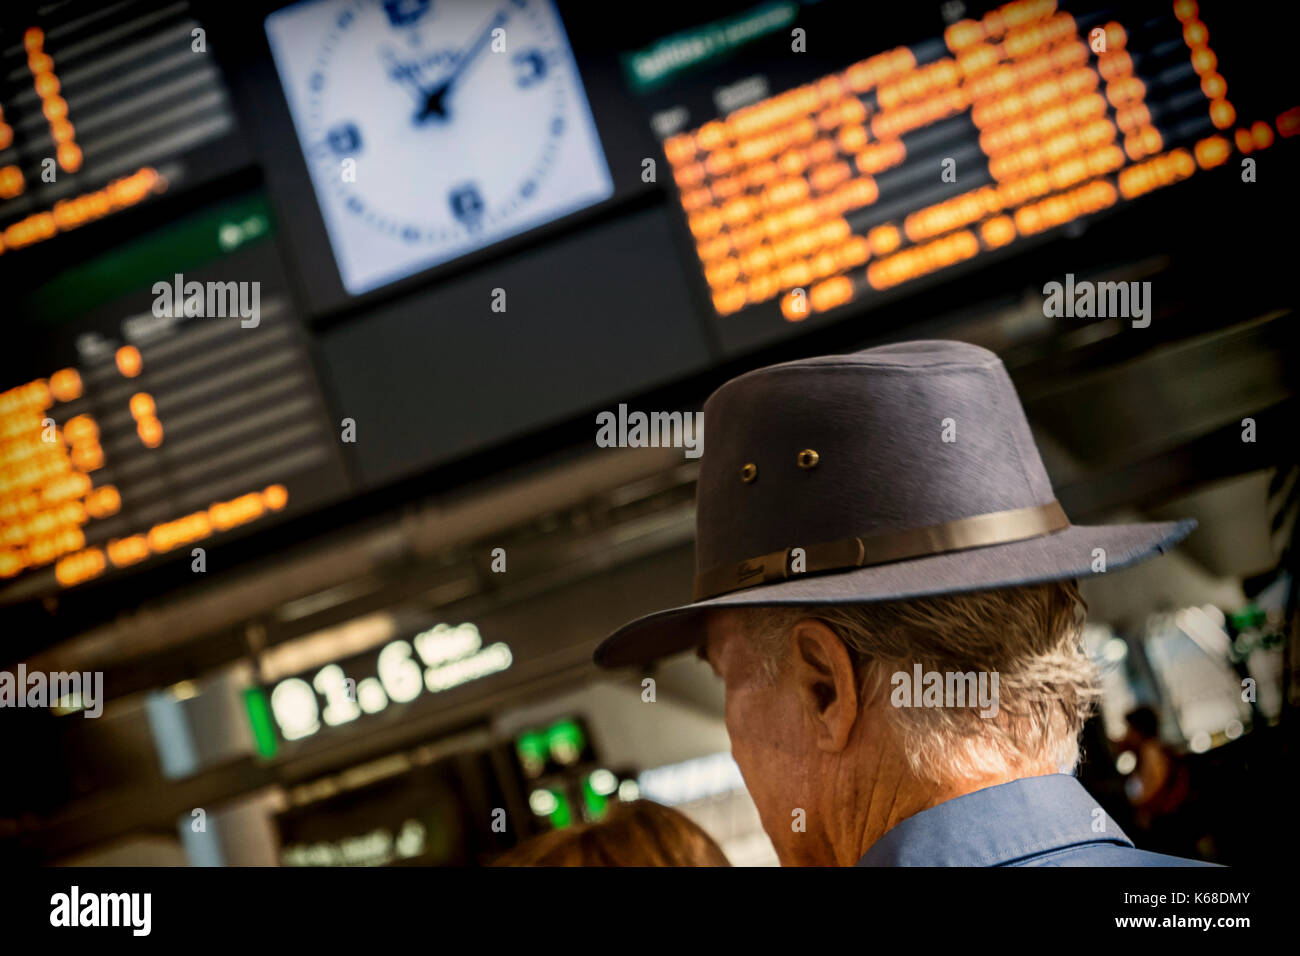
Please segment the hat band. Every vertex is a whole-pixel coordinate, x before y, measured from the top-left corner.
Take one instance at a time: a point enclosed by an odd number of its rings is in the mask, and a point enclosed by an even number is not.
[[[793,547],[708,570],[695,577],[693,601],[697,601],[771,582],[812,574],[881,564],[1039,537],[1069,527],[1069,521],[1059,503],[1054,500],[1047,504],[978,515],[926,527]]]

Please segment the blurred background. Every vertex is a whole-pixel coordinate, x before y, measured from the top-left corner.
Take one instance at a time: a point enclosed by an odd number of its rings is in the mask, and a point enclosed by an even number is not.
[[[614,801],[644,797],[684,809],[741,865],[776,862],[728,749],[719,683],[689,654],[638,673],[596,673],[593,646],[625,619],[690,598],[695,462],[679,448],[597,448],[595,415],[619,409],[692,412],[725,379],[766,363],[914,338],[960,338],[998,351],[1018,386],[1060,501],[1075,523],[1195,517],[1201,526],[1176,552],[1123,574],[1088,578],[1088,646],[1105,672],[1104,707],[1087,732],[1081,779],[1141,847],[1237,865],[1294,854],[1296,823],[1283,789],[1294,765],[1297,463],[1296,284],[1297,12],[1222,2],[856,4],[847,0],[654,3],[626,16],[551,0],[318,0],[292,4],[74,0],[4,7],[0,39],[0,667],[17,674],[101,672],[103,700],[65,692],[41,707],[0,706],[0,859],[43,865],[481,865],[530,834],[600,817]],[[1073,293],[1087,284],[1121,283],[1089,309]],[[1076,308],[1052,309],[1045,286],[1055,281]]]

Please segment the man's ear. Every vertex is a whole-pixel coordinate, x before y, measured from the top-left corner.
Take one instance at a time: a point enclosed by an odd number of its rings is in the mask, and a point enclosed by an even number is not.
[[[816,728],[818,745],[824,752],[837,753],[845,748],[858,715],[859,697],[856,677],[849,652],[841,640],[821,620],[805,619],[798,622],[790,632],[792,646],[790,676],[795,683],[796,693]]]

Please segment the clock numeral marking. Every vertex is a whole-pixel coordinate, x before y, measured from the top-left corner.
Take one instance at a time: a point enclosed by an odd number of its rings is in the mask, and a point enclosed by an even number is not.
[[[342,123],[332,128],[327,135],[327,140],[331,149],[338,155],[346,155],[353,154],[359,150],[361,145],[361,136],[356,126],[351,123]]]
[[[516,84],[523,89],[529,88],[544,79],[547,69],[547,60],[541,51],[535,49],[516,54],[513,59],[516,69]]]
[[[430,9],[431,0],[385,0],[384,7],[391,25],[395,28],[409,26],[415,23]]]
[[[449,196],[450,207],[455,217],[468,226],[476,226],[485,209],[485,203],[476,185],[472,184],[467,184],[454,189]]]

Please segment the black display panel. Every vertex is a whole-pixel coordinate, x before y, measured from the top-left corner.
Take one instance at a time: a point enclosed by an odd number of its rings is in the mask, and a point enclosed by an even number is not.
[[[20,296],[14,313],[20,327],[40,340],[40,348],[13,357],[39,374],[0,393],[0,604],[34,597],[171,558],[193,561],[193,549],[247,528],[259,527],[343,497],[349,489],[335,429],[330,423],[275,247],[273,224],[263,195],[253,192],[204,209],[74,267]]]
[[[1277,19],[1246,17],[1230,3],[1149,2],[1115,5],[1020,0],[1007,4],[919,5],[896,11],[870,33],[842,29],[852,21],[853,4],[767,4],[668,35],[624,57],[627,74],[655,114],[682,219],[710,300],[710,322],[728,351],[742,351],[862,312],[1010,256],[1042,240],[1080,231],[1083,223],[1188,180],[1216,177],[1217,198],[1230,207],[1238,182],[1229,170],[1300,132],[1300,87],[1282,66],[1298,23],[1294,10],[1274,10]]]
[[[357,422],[357,470],[365,486],[379,485],[484,448],[706,366],[709,352],[703,329],[696,320],[693,300],[676,260],[667,211],[653,207],[600,223],[441,283],[436,290],[372,310],[365,322],[344,324],[323,333],[321,356],[341,413]],[[494,312],[495,290],[503,290],[505,311]]]
[[[188,2],[161,4],[137,1],[106,5],[89,2],[54,3],[26,13],[18,3],[0,12],[0,264],[25,269],[32,253],[88,225],[106,223],[128,209],[205,184],[248,162],[227,88],[210,48],[206,29]]]
[[[502,0],[501,4],[364,0],[244,3],[128,1],[6,8],[0,15],[0,268],[11,335],[0,355],[0,600],[28,599],[188,554],[204,508],[257,515],[219,532],[268,527],[483,453],[487,468],[515,464],[513,440],[594,414],[637,394],[689,384],[691,402],[762,348],[836,325],[839,348],[940,313],[1118,259],[1273,242],[1270,225],[1290,226],[1300,95],[1287,64],[1298,15],[1287,7],[1248,17],[1228,2],[917,4],[871,13],[845,0],[662,5],[637,16],[611,16],[565,0]],[[262,321],[245,329],[237,313],[205,314],[210,285],[258,284]],[[1140,223],[1141,239],[1116,252],[1078,238],[1091,221],[1114,213],[1109,232]],[[62,450],[49,475],[28,467],[49,415]],[[83,493],[46,501],[42,489],[70,471],[87,477]],[[168,324],[153,312],[157,283],[174,288],[180,317]],[[188,281],[203,284],[205,315],[185,313]],[[286,535],[328,527],[335,511],[286,528]],[[399,504],[370,494],[349,517]]]
[[[340,791],[334,786],[322,787],[329,795],[286,810],[276,816],[281,866],[464,866],[479,863],[484,856],[500,849],[504,839],[478,807],[501,805],[503,786],[495,774],[487,752],[478,751],[433,763],[415,764],[403,772],[354,789]]]

